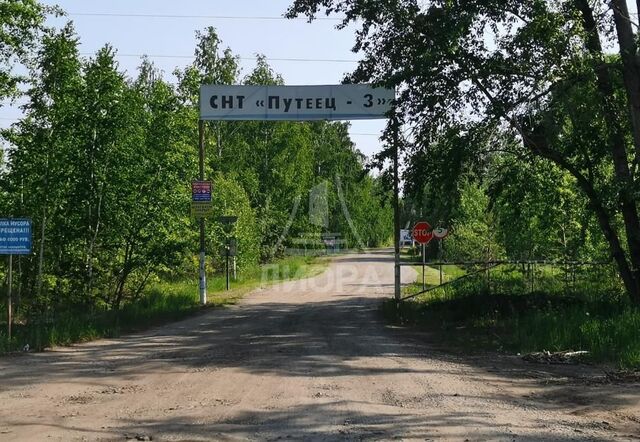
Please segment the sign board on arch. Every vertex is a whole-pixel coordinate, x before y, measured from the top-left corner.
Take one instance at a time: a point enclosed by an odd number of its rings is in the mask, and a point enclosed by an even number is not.
[[[271,86],[239,85],[202,85],[200,89],[200,120],[206,120],[325,120],[383,119],[391,108],[395,95],[394,90],[363,84],[346,84],[342,85]]]

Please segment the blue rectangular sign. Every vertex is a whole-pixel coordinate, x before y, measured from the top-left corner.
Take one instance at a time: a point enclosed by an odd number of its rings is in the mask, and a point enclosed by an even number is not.
[[[192,202],[212,202],[212,181],[192,181]]]
[[[30,254],[32,250],[32,220],[23,218],[0,218],[0,255],[23,255]]]

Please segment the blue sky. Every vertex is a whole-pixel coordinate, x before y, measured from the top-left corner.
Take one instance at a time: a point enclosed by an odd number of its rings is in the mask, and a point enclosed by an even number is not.
[[[156,0],[56,0],[44,0],[48,4],[57,4],[69,14],[67,19],[72,19],[81,40],[81,53],[89,56],[106,43],[112,44],[118,51],[121,68],[133,76],[141,54],[148,54],[170,80],[173,69],[191,62],[195,44],[195,31],[210,26],[216,27],[224,45],[229,47],[242,58],[243,75],[249,74],[254,64],[255,53],[265,54],[269,59],[287,58],[333,60],[357,60],[357,55],[350,51],[354,41],[353,29],[337,31],[334,26],[339,22],[332,20],[321,20],[310,24],[303,20],[282,20],[227,19],[210,17],[281,17],[291,2],[287,0],[184,0],[180,1]],[[327,84],[340,83],[344,75],[356,66],[356,62],[300,61],[268,60],[274,69],[283,76],[287,84]],[[384,120],[354,121],[350,133],[359,150],[368,155],[380,150],[379,135],[385,124]],[[4,117],[3,124],[20,114],[18,110],[5,107],[0,110],[0,117]],[[163,17],[133,16],[138,15],[170,15],[194,17]],[[121,14],[130,16],[103,16],[89,14]],[[58,19],[51,22],[62,25],[65,19]]]

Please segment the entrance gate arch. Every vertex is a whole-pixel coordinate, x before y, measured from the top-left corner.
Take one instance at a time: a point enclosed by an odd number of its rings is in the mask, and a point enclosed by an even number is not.
[[[267,86],[251,85],[201,85],[199,101],[200,112],[199,123],[199,180],[205,180],[204,121],[300,121],[325,120],[331,121],[375,119],[385,119],[392,110],[395,94],[395,90],[364,84],[346,84],[342,85]],[[398,194],[398,137],[397,129],[394,135],[394,279],[395,286],[394,295],[399,302],[400,296],[400,236]],[[199,273],[199,286],[200,302],[205,305],[207,301],[206,284],[205,216],[199,216],[200,242]]]

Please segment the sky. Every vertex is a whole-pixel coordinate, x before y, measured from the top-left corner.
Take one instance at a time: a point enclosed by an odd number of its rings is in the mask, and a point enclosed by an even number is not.
[[[256,54],[265,54],[275,71],[282,75],[286,84],[339,84],[345,74],[356,68],[358,56],[351,51],[354,41],[354,29],[336,30],[337,20],[319,20],[310,24],[303,20],[280,19],[290,4],[290,0],[183,0],[179,1],[159,0],[46,0],[42,3],[59,6],[69,14],[66,18],[51,20],[52,24],[63,25],[66,20],[72,20],[80,38],[82,55],[90,56],[108,42],[117,50],[121,69],[134,76],[142,54],[147,54],[164,73],[167,79],[173,80],[172,71],[192,62],[195,45],[195,31],[214,26],[223,42],[223,47],[230,47],[235,54],[241,56],[242,77],[253,69]],[[353,121],[350,133],[358,149],[369,156],[380,150],[379,136],[385,124],[384,120]],[[4,107],[0,109],[0,121],[5,126],[20,115],[19,109]],[[321,60],[317,61],[295,61],[283,59]],[[258,19],[254,17],[268,17],[277,19]]]

